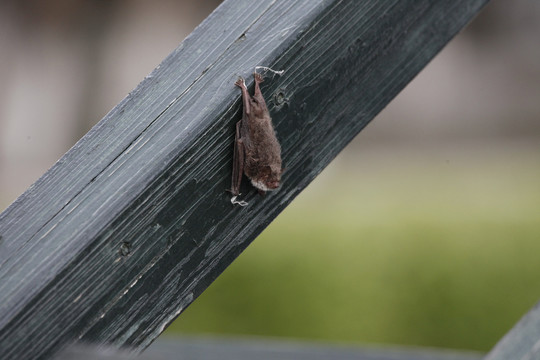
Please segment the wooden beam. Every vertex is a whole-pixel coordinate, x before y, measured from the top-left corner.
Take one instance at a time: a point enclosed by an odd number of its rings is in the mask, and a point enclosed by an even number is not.
[[[220,6],[129,95],[0,216],[0,358],[33,358],[46,356],[77,340],[143,349],[190,304],[394,96],[427,64],[432,57],[477,13],[487,0],[438,1],[434,0],[352,1],[324,0],[275,1],[227,0]],[[284,174],[281,188],[263,198],[250,189],[243,198],[250,203],[247,207],[232,206],[229,194],[235,122],[241,117],[240,93],[233,83],[240,74],[253,83],[250,74],[257,65],[286,70],[282,76],[268,76],[262,87],[283,149]]]
[[[540,359],[540,349],[538,346],[540,339],[540,303],[538,303],[501,339],[485,358],[485,360],[522,359]]]

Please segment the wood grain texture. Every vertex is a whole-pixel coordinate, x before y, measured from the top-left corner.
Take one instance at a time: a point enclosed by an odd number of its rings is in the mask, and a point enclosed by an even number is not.
[[[431,0],[369,0],[361,2],[331,0],[273,1],[227,0],[220,6],[130,94],[0,216],[0,358],[43,358],[74,340],[144,348],[210,284],[271,221],[416,74],[466,24],[488,0],[458,0],[450,2]],[[243,197],[250,205],[244,208],[231,206],[229,194],[235,124],[241,116],[240,93],[233,83],[240,74],[252,83],[251,73],[257,64],[287,71],[280,77],[268,78],[262,87],[283,149],[284,172],[281,189],[261,199],[252,189]]]
[[[529,360],[533,360],[540,359],[540,303],[538,303],[501,339],[485,358],[485,360],[504,360],[508,359]]]

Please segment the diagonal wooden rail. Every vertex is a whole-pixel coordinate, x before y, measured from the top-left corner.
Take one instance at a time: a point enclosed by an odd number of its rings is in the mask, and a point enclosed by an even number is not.
[[[129,95],[0,216],[0,358],[44,358],[76,340],[143,349],[203,291],[277,215],[440,50],[477,13],[488,0],[367,0],[362,2],[333,0],[266,1],[228,0],[220,6]],[[282,76],[269,77],[262,87],[283,149],[284,174],[281,189],[262,198],[253,190],[244,194],[248,207],[233,206],[225,189],[230,188],[234,127],[241,115],[240,93],[233,83],[240,74],[253,83],[250,74],[257,65],[286,70]]]
[[[537,303],[496,345],[486,356],[484,360],[504,360],[508,359],[531,360],[540,359],[540,303]]]

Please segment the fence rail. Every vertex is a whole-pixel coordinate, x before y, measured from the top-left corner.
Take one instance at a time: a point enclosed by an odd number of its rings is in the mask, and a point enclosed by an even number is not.
[[[0,216],[0,355],[0,359],[46,357],[76,340],[142,350],[192,302],[394,96],[440,51],[445,44],[477,13],[487,0],[424,1],[408,0],[392,1],[284,0],[266,1],[230,0],[223,3],[129,95]],[[253,189],[244,194],[248,207],[232,206],[227,190],[230,186],[235,122],[241,117],[240,93],[233,83],[240,74],[253,83],[250,74],[257,65],[286,71],[282,76],[268,76],[262,87],[283,149],[284,172],[281,189],[262,198]]]

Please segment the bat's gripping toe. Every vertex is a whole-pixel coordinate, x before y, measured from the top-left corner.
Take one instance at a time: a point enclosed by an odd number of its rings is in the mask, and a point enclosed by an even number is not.
[[[235,85],[241,88],[245,88],[246,87],[245,82],[245,80],[241,77],[239,77],[235,83]]]
[[[231,203],[234,205],[238,205],[243,207],[248,205],[249,204],[245,201],[241,200],[237,200],[237,196],[233,196],[231,199]]]

